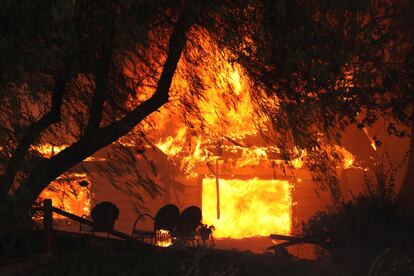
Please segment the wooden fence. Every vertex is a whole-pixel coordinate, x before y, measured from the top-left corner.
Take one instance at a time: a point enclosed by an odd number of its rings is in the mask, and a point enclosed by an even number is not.
[[[86,219],[75,215],[55,207],[54,207],[51,199],[44,199],[42,210],[44,215],[43,220],[44,244],[44,252],[48,254],[52,253],[54,232],[53,225],[53,213],[56,213],[67,218],[85,225],[91,226],[94,230],[107,233],[113,236],[126,241],[129,243],[139,246],[143,248],[150,249],[156,248],[152,245],[144,242],[133,238],[131,236],[119,231],[98,225],[92,221]]]

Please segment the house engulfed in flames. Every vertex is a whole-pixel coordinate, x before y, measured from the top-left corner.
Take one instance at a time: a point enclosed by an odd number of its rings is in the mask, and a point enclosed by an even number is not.
[[[185,69],[185,64],[179,64],[172,88],[171,102],[152,115],[141,126],[153,143],[143,146],[139,149],[126,143],[122,147],[129,147],[135,157],[138,170],[151,172],[151,166],[155,166],[157,173],[152,173],[152,180],[160,186],[162,193],[158,198],[145,197],[141,190],[128,186],[129,194],[136,192],[144,197],[148,213],[154,214],[165,203],[175,203],[181,210],[193,204],[202,208],[203,216],[203,223],[215,226],[214,237],[239,239],[260,236],[265,237],[272,233],[285,234],[293,234],[298,231],[300,223],[308,218],[316,211],[325,207],[329,202],[329,196],[323,192],[318,198],[314,192],[314,186],[310,174],[305,168],[301,157],[302,153],[298,153],[298,158],[290,161],[288,169],[282,169],[280,165],[284,163],[279,157],[279,149],[266,145],[260,135],[256,115],[249,92],[249,81],[240,67],[223,59],[224,54],[206,42],[210,55],[209,62],[200,68],[206,72],[202,77],[204,82],[212,84],[203,87],[203,96],[196,103],[197,123],[189,124],[178,111],[175,99],[184,93],[189,93],[184,76],[180,75]],[[132,207],[135,198],[121,193],[123,179],[131,178],[127,170],[118,169],[119,176],[115,185],[110,178],[102,176],[99,171],[103,164],[108,167],[119,166],[113,158],[109,162],[110,148],[99,152],[68,172],[69,178],[62,177],[54,182],[51,187],[43,192],[40,198],[52,197],[58,206],[77,215],[88,215],[93,202],[112,201],[121,209],[120,218],[115,227],[122,231],[129,232],[137,215]],[[344,148],[337,146],[342,159],[342,165],[338,169],[339,174],[352,168],[355,157]],[[92,184],[88,187],[82,187],[74,184],[85,179]],[[232,101],[222,100],[226,93],[232,96]],[[39,151],[49,154],[50,148],[39,149]],[[73,192],[67,192],[68,182]]]

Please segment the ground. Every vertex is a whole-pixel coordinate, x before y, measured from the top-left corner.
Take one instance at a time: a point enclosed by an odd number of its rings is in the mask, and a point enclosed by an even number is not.
[[[248,275],[332,275],[333,267],[329,262],[321,261],[308,261],[276,256],[270,253],[266,254],[254,254],[250,252],[242,252],[234,250],[225,250],[194,248],[175,248],[150,250],[131,245],[121,241],[115,243],[105,244],[93,242],[83,239],[59,236],[54,238],[54,253],[47,255],[41,253],[31,254],[26,259],[16,259],[4,263],[0,269],[0,275],[20,276],[27,275],[63,275],[97,275],[101,276],[110,275]]]
[[[327,257],[311,261],[298,259],[294,257],[285,257],[277,256],[271,253],[257,254],[246,251],[210,249],[198,248],[155,248],[150,249],[121,240],[101,238],[90,238],[86,236],[56,234],[53,241],[53,252],[49,254],[34,252],[32,247],[27,257],[4,260],[0,264],[0,276],[36,276],[57,275],[61,276],[70,275],[76,276],[83,275],[87,276],[150,275],[277,275],[291,276],[332,275],[341,276],[350,275],[354,276],[361,275],[375,276],[390,275],[414,275],[414,269],[412,265],[407,266],[403,259],[391,258],[392,262],[388,262],[384,259],[390,252],[386,252],[371,262],[364,265],[347,262],[339,262]],[[41,249],[41,235],[38,235],[37,248]]]

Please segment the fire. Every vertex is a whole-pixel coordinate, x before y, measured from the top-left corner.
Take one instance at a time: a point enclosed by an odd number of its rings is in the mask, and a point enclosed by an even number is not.
[[[255,169],[259,166],[269,168],[270,164],[283,166],[288,163],[294,169],[305,168],[306,152],[298,149],[291,161],[282,160],[280,149],[266,144],[259,134],[267,130],[257,127],[267,125],[262,113],[256,111],[250,92],[255,88],[251,87],[251,81],[243,68],[233,61],[230,54],[218,48],[206,33],[200,32],[199,43],[205,50],[205,59],[195,68],[201,84],[197,91],[202,91],[202,97],[195,96],[184,72],[189,70],[184,62],[180,62],[172,87],[172,100],[149,118],[157,126],[153,129],[143,127],[154,142],[180,169],[183,174],[192,177],[203,176],[202,201],[203,223],[216,226],[215,237],[220,238],[244,238],[258,236],[267,236],[272,233],[291,234],[291,212],[292,208],[291,189],[289,182],[281,180],[269,180],[253,178],[255,173],[250,174],[251,179],[227,179],[233,175],[238,175],[237,171],[250,166]],[[338,167],[346,169],[354,166],[354,156],[343,148],[334,147],[340,160],[332,159]],[[193,113],[180,113],[180,99],[184,99],[192,94],[190,102],[194,106]],[[279,104],[277,99],[263,98],[262,100],[275,107]],[[226,179],[220,179],[217,193],[215,174],[226,175]],[[350,74],[346,73],[346,81],[351,83]],[[217,202],[219,197],[219,214],[219,220]],[[347,87],[353,84],[346,83]]]
[[[140,126],[148,139],[171,159],[175,164],[179,165],[182,173],[187,176],[212,175],[212,170],[234,175],[236,170],[248,166],[257,166],[263,164],[286,164],[279,156],[280,150],[274,147],[267,146],[261,138],[259,128],[265,120],[255,109],[250,92],[254,89],[246,72],[225,49],[219,49],[218,45],[209,37],[208,33],[202,30],[194,30],[196,34],[194,39],[202,49],[197,48],[187,56],[202,56],[196,67],[181,59],[172,83],[170,102],[148,117]],[[290,187],[288,181],[249,179],[219,180],[220,184],[222,219],[218,220],[214,218],[216,200],[215,179],[205,178],[203,182],[203,208],[205,223],[216,225],[216,236],[221,237],[231,236],[237,238],[276,233],[289,234],[291,229],[290,214],[291,208]],[[91,193],[75,184],[70,184],[75,196],[68,195],[66,187],[56,182],[40,196],[50,198],[64,210],[80,215],[89,213]],[[137,91],[136,97],[131,97],[131,107],[148,98],[153,91],[154,86],[150,79],[143,81],[148,89]],[[139,82],[134,73],[144,71],[132,58],[125,63],[125,75],[133,81]],[[63,150],[66,146],[41,145],[34,149],[46,157],[50,157]],[[353,165],[353,156],[343,148],[338,149],[343,160],[341,165],[347,169]],[[296,169],[303,168],[306,152],[298,152],[295,159],[290,160],[289,164]],[[194,108],[191,113],[187,113],[185,103],[182,99],[187,99]],[[278,102],[274,99],[262,98],[267,104],[277,106]],[[352,82],[352,72],[346,72],[346,80]],[[197,168],[208,167],[210,171],[201,173]],[[194,87],[191,82],[197,76],[198,87]]]
[[[225,139],[233,141],[241,141],[249,137],[256,137],[258,133],[257,124],[259,118],[254,116],[255,112],[250,95],[250,81],[242,67],[230,59],[232,55],[218,47],[205,31],[197,29],[195,37],[203,49],[203,57],[201,62],[194,68],[183,60],[178,64],[178,68],[172,84],[171,95],[171,101],[147,119],[142,126],[158,148],[171,158],[181,158],[181,167],[187,175],[195,175],[196,162],[208,160],[211,156],[216,156],[215,147]],[[201,96],[190,97],[196,107],[192,114],[182,114],[180,100],[193,95],[191,80],[187,77],[189,71],[194,72],[200,80],[200,87],[197,91],[202,91]],[[236,149],[243,151],[243,156],[255,159],[250,162],[243,158],[238,161],[240,166],[256,163],[265,155],[258,148],[247,145],[242,149]]]
[[[242,148],[242,154],[241,158],[237,160],[236,165],[236,167],[243,167],[247,165],[259,165],[260,161],[260,160],[267,159],[267,154],[264,148],[260,148],[250,149]]]
[[[167,247],[172,245],[172,238],[170,232],[167,230],[159,229],[161,230],[157,230],[155,234],[156,245],[162,247]]]
[[[229,237],[234,238],[242,238],[258,236],[267,236],[272,233],[287,234],[291,234],[291,218],[292,202],[289,182],[284,180],[266,180],[254,178],[249,180],[233,179],[219,179],[220,191],[220,219],[217,219],[216,206],[216,179],[212,178],[203,178],[202,206],[203,214],[203,223],[214,225],[216,229],[214,237],[221,238]]]
[[[250,94],[252,90],[250,78],[242,67],[232,60],[231,54],[219,48],[206,32],[199,30],[195,38],[205,51],[202,60],[195,69],[189,66],[186,62],[180,61],[177,72],[173,80],[171,101],[157,112],[151,115],[147,120],[155,123],[143,124],[144,129],[155,145],[177,164],[185,175],[194,177],[198,176],[197,167],[204,161],[214,162],[217,156],[221,156],[223,152],[232,153],[232,168],[242,168],[248,166],[257,166],[264,160],[273,160],[275,164],[287,164],[278,155],[279,149],[264,144],[260,134],[259,126],[263,126],[266,121],[262,114],[257,112]],[[197,92],[191,90],[191,82],[185,72],[192,71],[196,71],[201,83],[202,97],[192,96],[192,103],[195,107],[192,113],[184,114],[185,118],[179,118],[182,114],[179,99],[185,98]],[[288,162],[293,168],[298,169],[304,167],[306,152],[298,152],[297,157]],[[352,155],[348,154],[345,150],[341,150],[341,157],[347,159],[342,162],[345,168],[349,168],[353,163]],[[267,104],[277,106],[277,102],[264,98]],[[269,152],[276,153],[276,156],[269,156]],[[346,76],[353,75],[347,72]]]
[[[57,154],[61,151],[65,149],[69,145],[60,145],[44,144],[40,144],[42,145],[32,146],[32,150],[33,149],[40,153],[43,157],[48,158],[49,158]]]
[[[79,216],[88,215],[90,214],[93,196],[93,194],[90,187],[80,187],[79,182],[84,180],[91,183],[86,173],[65,173],[50,184],[38,197],[37,201],[40,202],[44,199],[51,199],[54,206],[68,212]],[[54,145],[45,143],[40,145],[32,146],[32,149],[36,151],[44,157],[46,158],[50,158],[57,154],[69,146],[70,145]],[[105,158],[96,158],[92,156],[85,159],[85,161],[105,161]],[[64,218],[54,212],[53,217],[56,218]]]
[[[182,146],[181,142],[184,138],[186,134],[186,128],[180,128],[175,137],[171,136],[168,136],[168,137],[164,139],[159,139],[161,140],[157,143],[157,147],[165,153],[168,153],[169,156],[174,156],[181,152],[182,150]]]
[[[350,168],[354,165],[355,157],[353,154],[348,151],[343,147],[336,145],[335,148],[336,151],[340,154],[341,158],[341,165],[343,169],[346,169]]]
[[[86,174],[82,174],[72,173],[74,174],[65,175],[58,178],[54,181],[42,192],[38,198],[38,201],[42,201],[44,199],[51,199],[54,206],[63,210],[70,213],[80,216],[85,215],[89,215],[91,208],[93,195],[90,187],[81,187],[78,183],[83,180],[90,182],[87,178]],[[63,218],[59,215],[54,213],[53,216],[55,218]]]
[[[370,142],[371,147],[374,149],[375,152],[377,149],[375,140],[371,137],[367,129],[367,127],[366,129],[364,126],[363,131],[366,135]]]

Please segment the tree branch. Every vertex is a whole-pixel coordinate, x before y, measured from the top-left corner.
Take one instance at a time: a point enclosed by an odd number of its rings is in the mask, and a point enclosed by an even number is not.
[[[109,12],[108,18],[106,24],[106,28],[108,35],[104,35],[103,41],[101,47],[101,55],[96,65],[95,74],[95,88],[90,110],[88,123],[87,124],[84,135],[88,136],[90,132],[92,132],[97,129],[98,129],[102,120],[103,110],[106,95],[106,91],[108,83],[108,79],[115,36],[115,26],[113,10],[114,8],[111,6],[108,8]]]
[[[0,177],[0,196],[4,197],[8,194],[17,173],[21,169],[31,145],[37,140],[42,132],[51,125],[60,121],[61,119],[61,111],[62,99],[65,92],[65,87],[72,75],[72,66],[78,33],[79,21],[79,3],[76,1],[73,19],[73,28],[71,45],[68,48],[67,53],[63,61],[63,65],[60,71],[58,71],[55,77],[55,83],[52,92],[52,102],[51,109],[46,113],[37,121],[32,123],[27,129],[25,133],[19,142],[11,157],[8,165],[4,173]]]
[[[85,135],[78,141],[43,163],[37,165],[17,192],[23,203],[29,207],[33,201],[48,184],[65,171],[93,154],[100,149],[112,143],[129,132],[146,117],[167,102],[169,97],[169,91],[175,71],[185,45],[187,31],[192,24],[188,10],[184,9],[179,18],[175,26],[169,41],[169,50],[155,93],[147,100],[126,115],[121,119],[104,128],[97,128],[94,132],[89,135]]]

